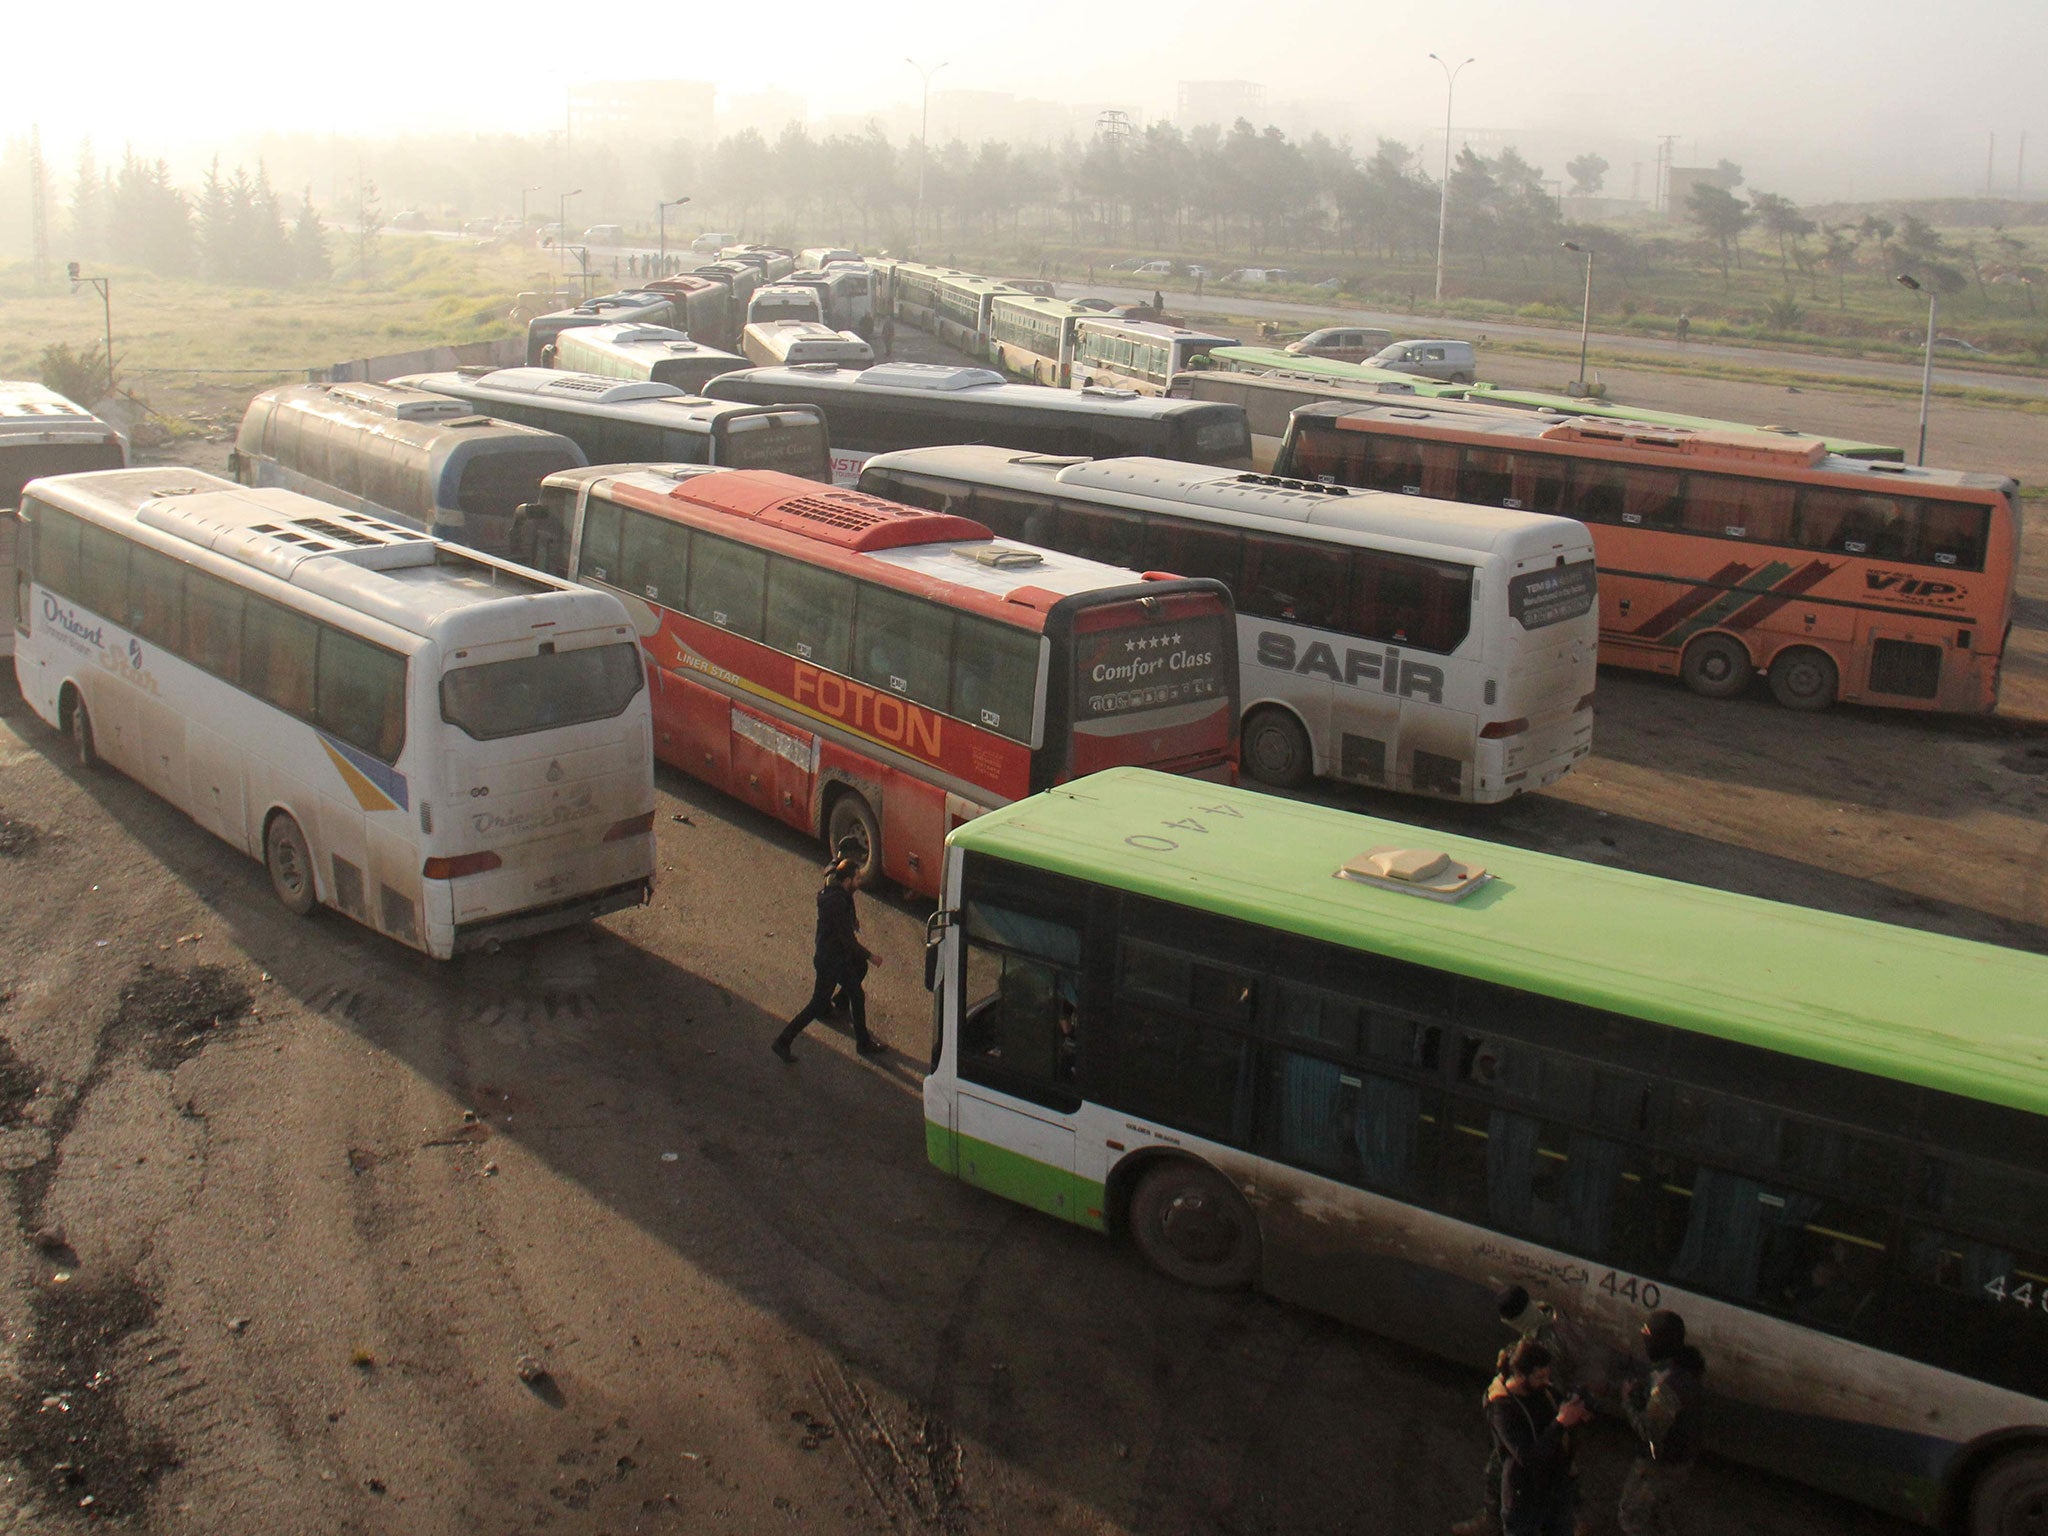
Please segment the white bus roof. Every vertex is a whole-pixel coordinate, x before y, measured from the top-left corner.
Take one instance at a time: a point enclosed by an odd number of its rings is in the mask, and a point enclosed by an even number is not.
[[[949,540],[866,551],[859,557],[889,564],[1000,598],[1027,587],[1065,596],[1142,582],[1141,574],[1122,567],[1000,538],[981,540]],[[595,466],[549,476],[549,483],[589,484],[594,491],[605,485],[622,484],[666,498],[682,483],[702,475],[760,472],[726,470],[712,465],[678,465]],[[705,513],[701,505],[685,502],[691,513]],[[735,519],[735,533],[741,530],[745,520]]]
[[[106,471],[69,476],[38,495],[165,535],[374,620],[447,647],[527,636],[536,628],[567,631],[628,622],[622,609],[611,596],[432,538],[383,519],[278,488],[249,488],[188,468],[169,466]]]
[[[700,356],[717,358],[735,355],[693,340],[684,332],[667,327],[631,322],[614,322],[601,325],[576,328],[565,331],[557,342],[558,348],[577,348],[599,346],[622,349],[642,349],[668,356]]]
[[[1050,411],[1082,408],[1114,416],[1153,418],[1190,411],[1236,411],[1237,407],[1216,403],[1140,395],[1133,391],[1107,389],[1080,391],[1009,382],[1004,376],[986,368],[888,361],[862,370],[821,363],[737,370],[707,382],[707,390],[746,381],[805,390],[820,389],[854,398],[869,393],[911,399],[936,393],[997,405]]]
[[[539,368],[500,369],[477,377],[453,373],[410,375],[405,382],[419,389],[446,393],[472,405],[539,399],[572,410],[595,411],[683,431],[710,432],[717,421],[737,411],[755,411],[763,408],[689,394],[676,386],[649,381],[623,381],[603,376]],[[815,407],[793,402],[788,408],[812,417]]]
[[[389,383],[299,384],[274,387],[253,397],[243,425],[246,432],[262,404],[342,421],[356,427],[372,426],[378,436],[431,450],[474,443],[482,453],[523,451],[553,444],[580,453],[568,439],[545,430],[480,414],[473,403],[419,386],[412,379]]]
[[[970,445],[897,451],[872,457],[866,467],[955,476],[977,483],[1047,495],[1064,494],[1107,505],[1218,520],[1249,528],[1260,521],[1311,525],[1331,534],[1384,538],[1466,552],[1517,552],[1530,545],[1590,550],[1590,534],[1574,520],[1553,515],[1427,499],[1389,492],[1355,489],[1152,457],[1081,459],[1024,453],[998,447]]]
[[[117,430],[85,408],[38,382],[0,380],[0,440],[21,441],[30,438],[78,438],[100,440],[109,435],[120,436]]]
[[[1143,338],[1170,341],[1197,341],[1210,342],[1220,345],[1238,345],[1237,338],[1151,321],[1126,320],[1111,316],[1098,316],[1084,320],[1083,324],[1094,330],[1109,330]]]

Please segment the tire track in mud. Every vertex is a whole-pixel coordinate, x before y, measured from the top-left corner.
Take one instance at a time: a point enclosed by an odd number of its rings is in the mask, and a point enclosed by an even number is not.
[[[159,1475],[180,1466],[181,1453],[164,1427],[141,1419],[138,1387],[157,1387],[165,1417],[174,1416],[176,1399],[203,1389],[171,1378],[173,1344],[156,1326],[160,1297],[135,1273],[85,1272],[63,1233],[45,1225],[46,1208],[72,1132],[93,1094],[125,1061],[168,1075],[249,1013],[253,1002],[244,984],[220,966],[176,967],[143,962],[97,1029],[86,1071],[73,1086],[49,1083],[0,1038],[0,1122],[37,1125],[47,1138],[42,1155],[13,1172],[8,1187],[20,1228],[41,1251],[41,1274],[29,1294],[27,1335],[17,1342],[17,1380],[5,1396],[0,1455],[22,1468],[21,1485],[12,1491],[26,1513],[72,1512],[74,1517],[148,1528],[151,1494]]]

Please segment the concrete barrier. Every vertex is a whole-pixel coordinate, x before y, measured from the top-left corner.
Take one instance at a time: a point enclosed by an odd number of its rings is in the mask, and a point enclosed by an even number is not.
[[[525,363],[525,337],[515,336],[493,340],[431,347],[404,353],[335,363],[307,370],[307,382],[384,382],[394,378],[417,373],[445,371],[467,366],[512,367]]]

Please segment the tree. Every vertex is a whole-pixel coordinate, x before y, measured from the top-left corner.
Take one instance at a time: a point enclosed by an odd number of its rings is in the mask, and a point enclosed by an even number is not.
[[[185,275],[193,269],[195,253],[189,200],[172,185],[166,161],[141,161],[131,150],[126,151],[108,202],[108,247],[111,258],[172,275]]]
[[[74,255],[81,260],[96,260],[105,256],[108,193],[105,180],[96,163],[90,139],[81,145],[73,186],[71,217],[71,241]]]
[[[1565,169],[1572,182],[1572,195],[1585,197],[1596,196],[1601,190],[1611,163],[1596,153],[1586,153],[1566,163]]]
[[[1741,169],[1736,163],[1724,158],[1717,162],[1715,170],[1725,183],[1727,189],[1732,190],[1743,185],[1744,177]]]
[[[1750,209],[1731,193],[1710,183],[1700,182],[1694,186],[1687,200],[1687,217],[1710,239],[1717,243],[1724,288],[1728,286],[1731,260],[1739,260],[1739,239],[1752,220]]]
[[[1781,259],[1781,275],[1789,275],[1789,244],[1814,232],[1816,226],[1812,220],[1804,216],[1790,199],[1780,195],[1761,191],[1753,191],[1750,200],[1751,215],[1764,232],[1777,240]]]
[[[356,244],[357,250],[356,277],[367,280],[380,237],[385,225],[380,194],[375,180],[358,177],[354,197],[349,210],[356,227]],[[567,236],[564,230],[557,238]]]
[[[1836,276],[1838,309],[1846,309],[1845,279],[1847,271],[1853,267],[1858,243],[1853,233],[1844,227],[1823,225],[1821,229],[1823,244],[1820,260],[1822,267]]]
[[[305,192],[291,232],[290,241],[293,275],[300,282],[324,281],[332,276],[332,260],[327,243],[327,232],[312,202],[309,186]]]

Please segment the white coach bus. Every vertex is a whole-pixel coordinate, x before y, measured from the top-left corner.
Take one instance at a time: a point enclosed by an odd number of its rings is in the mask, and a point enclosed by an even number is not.
[[[705,381],[721,373],[748,366],[746,357],[697,342],[684,332],[657,325],[617,324],[564,330],[556,342],[555,369],[628,381],[666,384],[691,394],[697,393]]]
[[[651,890],[654,839],[650,710],[635,628],[619,599],[284,490],[247,488],[186,468],[143,468],[37,480],[24,492],[23,527],[28,556],[14,667],[23,697],[45,722],[71,735],[83,767],[107,761],[267,867],[277,899],[298,915],[322,904],[439,959],[643,903]]]
[[[15,560],[17,520],[15,513],[24,485],[37,477],[124,466],[127,461],[127,441],[115,428],[67,398],[37,382],[0,380],[0,657],[12,655],[16,596]]]
[[[1554,782],[1590,750],[1598,622],[1592,543],[1585,526],[1569,519],[1357,491],[1154,458],[1078,460],[966,445],[878,455],[865,463],[859,487],[870,494],[972,518],[1003,536],[1134,569],[1224,580],[1238,607],[1243,769],[1264,784],[1293,788],[1315,775],[1386,789],[1476,803],[1493,803]]]

